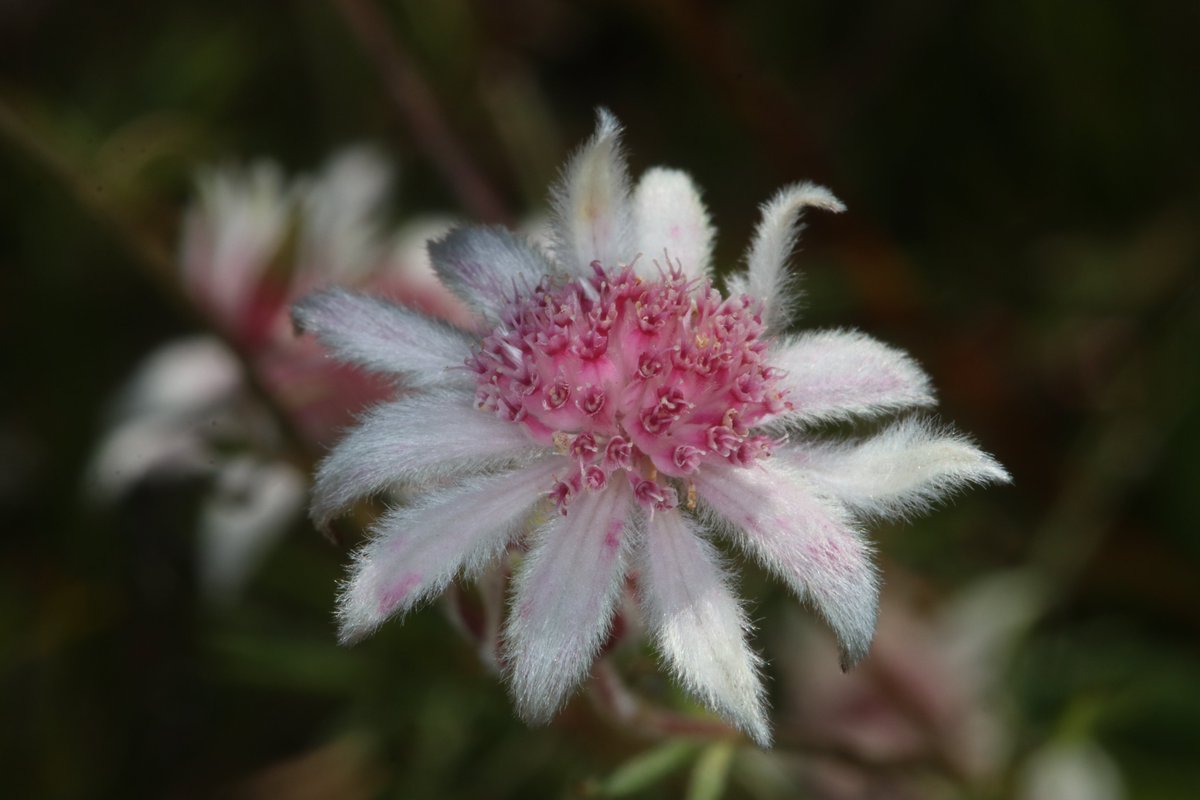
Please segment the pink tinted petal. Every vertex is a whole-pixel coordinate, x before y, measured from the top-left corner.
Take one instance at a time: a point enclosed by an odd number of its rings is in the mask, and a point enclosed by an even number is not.
[[[676,264],[688,278],[703,278],[709,274],[715,233],[697,187],[686,172],[658,167],[649,170],[641,177],[634,194],[634,216],[636,227],[635,251],[641,254],[638,264],[638,272],[646,277],[658,277],[653,261],[658,260],[665,270]],[[669,262],[664,264],[664,249]]]
[[[871,558],[871,548],[841,510],[829,502],[822,502],[795,473],[772,462],[761,462],[756,468],[716,467],[704,470],[695,480],[702,504],[713,513],[716,523],[724,522],[735,530],[738,544],[785,581],[800,598],[809,599],[837,634],[843,652],[842,668],[848,668],[866,656],[873,635],[878,603],[878,579]]]
[[[785,400],[792,406],[767,422],[804,423],[890,413],[917,406],[931,405],[936,401],[928,377],[916,362],[904,352],[856,331],[832,330],[804,334],[780,343],[770,351],[768,359],[771,366],[780,370],[779,387],[786,391]]]
[[[315,334],[340,360],[378,371],[404,374],[408,385],[419,386],[451,383],[469,384],[472,376],[463,366],[474,342],[473,337],[445,323],[369,295],[337,288],[310,294],[293,306],[293,319],[298,329]]]
[[[544,255],[506,229],[495,227],[467,227],[455,229],[441,239],[429,242],[429,252],[435,271],[444,284],[465,300],[474,310],[491,320],[498,319],[507,302],[517,293],[527,292],[552,270]]]
[[[586,492],[575,498],[566,516],[557,516],[540,531],[518,577],[506,631],[506,647],[512,689],[519,713],[531,723],[545,722],[557,711],[573,688],[586,676],[608,632],[625,573],[626,550],[632,533],[628,526],[629,494],[622,481],[615,481],[604,492]]]
[[[792,320],[792,302],[795,298],[793,280],[788,270],[788,261],[796,247],[802,226],[801,215],[806,208],[813,207],[837,213],[843,211],[845,207],[827,188],[806,182],[784,187],[768,202],[762,206],[762,215],[747,256],[747,271],[743,279],[737,283],[738,289],[764,302],[763,319],[769,330],[777,332],[786,329]]]
[[[779,457],[794,467],[822,490],[856,512],[873,517],[904,517],[925,511],[935,502],[967,486],[978,484],[1011,482],[1010,476],[996,460],[976,447],[968,438],[948,428],[923,419],[908,419],[896,423],[865,440],[845,442],[801,442],[781,448]]]
[[[326,527],[331,519],[354,502],[398,483],[422,481],[452,473],[481,469],[501,461],[528,456],[543,450],[532,442],[522,429],[476,409],[470,393],[445,390],[407,398],[375,407],[341,440],[317,467],[310,513],[317,527]]]
[[[427,495],[415,506],[390,510],[373,528],[374,538],[357,553],[355,563],[340,599],[338,612],[342,641],[347,644],[369,634],[390,616],[403,614],[422,601],[441,593],[460,570],[475,574],[501,555],[512,537],[518,533],[533,507],[545,494],[560,460],[552,457],[512,471],[475,479],[455,488]]]
[[[751,627],[732,591],[717,552],[676,509],[657,512],[648,522],[644,547],[643,606],[658,648],[682,684],[706,705],[734,722],[761,746],[769,747],[770,735],[764,707],[764,691],[758,672],[761,660],[747,645],[746,635]]]
[[[569,274],[584,277],[591,275],[590,263],[597,259],[606,267],[632,259],[631,244],[633,229],[627,169],[620,144],[621,126],[608,111],[599,110],[595,135],[572,159],[565,170],[563,180],[554,193],[554,251],[559,266]]]

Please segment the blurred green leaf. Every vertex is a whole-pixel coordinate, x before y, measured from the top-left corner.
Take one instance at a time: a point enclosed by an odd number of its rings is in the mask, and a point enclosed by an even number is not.
[[[210,640],[209,647],[218,673],[228,680],[267,687],[277,690],[293,690],[347,694],[355,690],[365,676],[365,663],[355,652],[339,647],[332,641],[288,639],[252,634],[219,633]]]
[[[602,797],[624,797],[644,790],[660,782],[695,757],[698,747],[696,742],[677,740],[668,742],[654,749],[639,755],[620,766],[600,785],[598,794]]]
[[[723,741],[711,745],[702,752],[694,765],[687,795],[687,800],[719,800],[725,793],[736,748],[735,742]]]

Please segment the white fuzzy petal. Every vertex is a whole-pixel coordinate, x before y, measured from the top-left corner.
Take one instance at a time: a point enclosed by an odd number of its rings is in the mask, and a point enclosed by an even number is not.
[[[564,271],[575,276],[591,276],[590,262],[598,259],[606,268],[633,258],[632,243],[633,231],[628,173],[620,142],[621,126],[608,111],[599,110],[596,133],[567,164],[561,183],[553,193],[554,221],[554,249],[557,262]]]
[[[292,315],[297,329],[315,334],[340,359],[374,371],[403,374],[407,385],[415,387],[443,384],[470,384],[472,375],[463,366],[475,341],[470,335],[443,322],[370,295],[335,288],[310,294],[294,305]]]
[[[513,693],[519,714],[531,723],[548,722],[575,686],[586,676],[607,634],[624,579],[626,555],[631,534],[627,521],[631,503],[627,486],[620,480],[602,492],[582,494],[571,504],[568,516],[557,516],[537,534],[536,540],[518,576],[512,606],[506,628],[505,647]]]
[[[769,330],[777,332],[785,330],[792,320],[792,308],[795,296],[792,277],[787,268],[789,260],[797,244],[802,227],[800,219],[805,208],[814,207],[834,212],[845,211],[844,205],[826,188],[806,182],[788,186],[780,190],[770,201],[763,205],[761,221],[756,229],[747,258],[747,269],[745,281],[737,284],[739,289],[764,302],[764,321]]]
[[[778,455],[797,469],[822,490],[860,514],[873,517],[901,517],[925,511],[936,501],[972,484],[1006,483],[1012,480],[1003,467],[966,437],[947,428],[940,428],[928,420],[914,418],[897,422],[876,435],[864,440],[845,442],[798,442],[781,449]]]
[[[438,391],[376,406],[324,458],[316,472],[310,513],[317,527],[326,527],[331,519],[355,501],[401,482],[417,482],[456,472],[469,471],[538,452],[542,450],[528,438],[523,428],[476,409],[470,392]]]
[[[384,202],[392,182],[391,164],[385,156],[370,146],[358,145],[339,151],[329,160],[316,178],[301,182],[298,192],[302,211],[294,285],[311,285],[324,281],[336,283],[361,282],[381,260],[385,227]]]
[[[282,241],[295,205],[294,193],[277,164],[262,161],[244,169],[219,169],[203,171],[198,178],[198,197],[185,214],[181,250],[183,278],[189,289],[220,314],[226,324],[233,324],[243,312]]]
[[[518,533],[538,500],[545,496],[551,484],[553,471],[563,463],[557,455],[512,471],[475,479],[454,488],[424,496],[415,506],[390,510],[373,528],[373,539],[359,550],[349,579],[340,598],[338,614],[343,644],[353,642],[371,633],[390,616],[406,613],[416,605],[441,593],[460,570],[474,575],[500,556],[513,536]]]
[[[890,413],[913,407],[932,405],[935,400],[928,376],[912,358],[902,351],[884,344],[860,332],[835,330],[806,333],[772,346],[768,359],[771,366],[784,371],[779,385],[785,389],[793,410],[781,414],[772,421],[800,424]]]
[[[244,382],[243,369],[236,356],[226,345],[214,337],[202,335],[172,341],[159,347],[139,364],[135,373],[120,393],[116,411],[122,419],[149,417],[193,421],[201,415],[233,403]]]
[[[217,468],[216,452],[211,440],[257,433],[254,416],[243,412],[244,375],[235,355],[221,341],[205,335],[169,342],[146,357],[120,392],[112,414],[113,423],[93,452],[88,468],[87,488],[96,500],[112,501],[151,475],[179,475],[208,474]]]
[[[441,240],[428,242],[429,254],[438,277],[479,313],[493,321],[497,320],[507,301],[517,293],[525,294],[552,270],[545,257],[528,243],[506,229],[495,227],[466,227],[453,230]]]
[[[199,522],[200,556],[200,576],[206,592],[214,601],[227,602],[234,599],[274,546],[303,512],[306,492],[306,479],[291,464],[259,461],[255,457],[242,455],[233,459],[217,473],[213,494],[207,498],[201,510]]]
[[[97,447],[88,466],[86,487],[93,500],[110,502],[119,498],[151,476],[175,478],[213,473],[218,455],[211,442],[196,432],[205,429],[204,418],[198,415],[195,420],[178,420],[160,417],[136,418],[123,422],[107,433]],[[220,419],[215,413],[210,419]]]
[[[714,514],[713,522],[731,527],[740,546],[789,584],[798,597],[809,599],[834,630],[842,649],[842,665],[845,670],[862,659],[868,651],[875,628],[879,589],[876,571],[871,560],[871,547],[839,507],[818,497],[794,472],[771,460],[753,468],[725,467],[709,468],[699,473],[696,483],[703,505]]]
[[[686,172],[658,167],[648,170],[640,179],[634,195],[634,217],[636,228],[635,250],[641,254],[637,271],[645,277],[658,277],[653,262],[657,259],[665,268],[678,263],[688,278],[703,278],[709,275],[715,233],[697,187]],[[663,263],[665,249],[665,257],[670,263]]]
[[[745,641],[750,626],[727,581],[726,572],[714,547],[676,510],[657,512],[647,524],[642,578],[644,610],[659,649],[682,684],[708,706],[733,721],[763,747],[770,745],[770,735],[764,707],[764,691],[758,672],[761,661]]]

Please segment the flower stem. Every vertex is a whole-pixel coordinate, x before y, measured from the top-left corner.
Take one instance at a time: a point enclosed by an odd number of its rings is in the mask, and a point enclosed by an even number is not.
[[[498,194],[471,160],[447,121],[433,93],[422,79],[415,65],[372,0],[332,0],[353,35],[374,64],[394,105],[415,139],[417,145],[441,173],[465,210],[475,217],[490,223],[510,223],[511,218]]]

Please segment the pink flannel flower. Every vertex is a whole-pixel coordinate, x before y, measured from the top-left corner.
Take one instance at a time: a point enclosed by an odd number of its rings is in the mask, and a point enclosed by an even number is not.
[[[317,471],[311,513],[321,527],[356,501],[400,482],[425,486],[415,503],[386,512],[357,556],[339,604],[342,639],[352,642],[443,591],[458,574],[477,575],[535,526],[516,578],[504,634],[507,676],[520,714],[531,722],[548,721],[587,673],[606,640],[627,576],[636,576],[642,612],[664,661],[692,694],[765,746],[770,742],[759,658],[746,642],[750,625],[710,532],[726,535],[813,605],[838,635],[846,668],[865,656],[875,628],[879,584],[859,519],[910,512],[965,484],[1008,480],[1002,467],[963,438],[919,421],[903,421],[864,441],[827,444],[788,434],[823,421],[886,414],[934,403],[927,377],[907,355],[859,333],[832,331],[789,337],[788,265],[804,207],[843,210],[828,190],[806,183],[785,188],[766,206],[747,257],[748,268],[723,296],[710,279],[713,227],[688,175],[656,167],[631,188],[614,118],[602,111],[596,134],[569,163],[556,194],[552,258],[502,228],[461,228],[429,246],[435,270],[479,315],[478,335],[365,295],[336,289],[311,295],[294,308],[294,321],[351,363],[404,376],[419,392],[373,408],[326,457]]]

